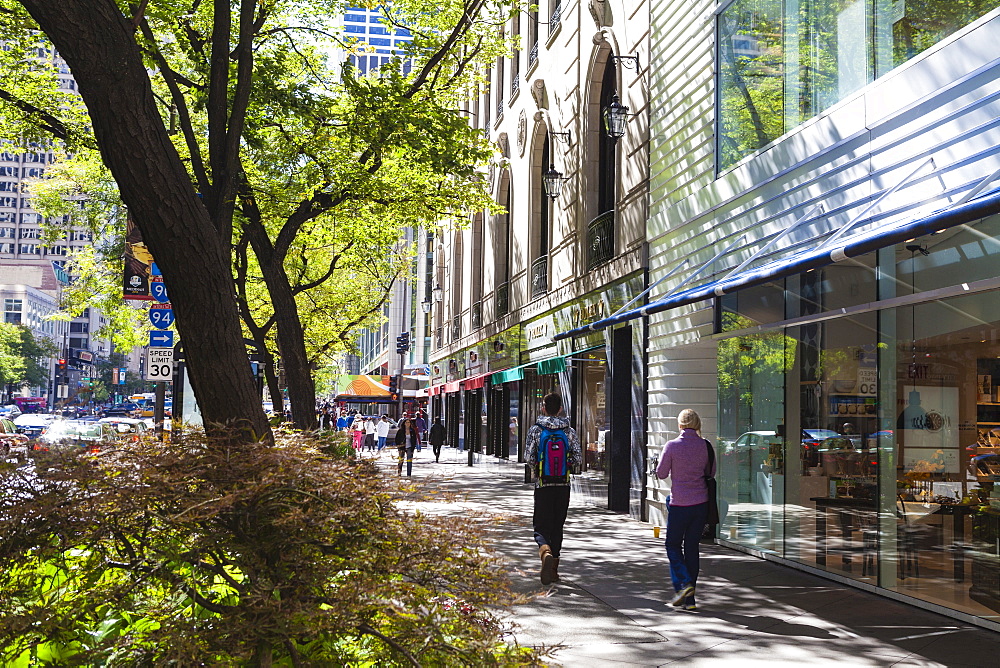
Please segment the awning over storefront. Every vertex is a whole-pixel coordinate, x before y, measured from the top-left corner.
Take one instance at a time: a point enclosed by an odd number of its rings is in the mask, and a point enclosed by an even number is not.
[[[522,380],[524,377],[523,370],[526,365],[519,366],[495,372],[491,375],[491,383],[494,385]]]
[[[468,390],[480,389],[485,386],[486,380],[490,377],[491,373],[486,373],[464,379],[461,382],[463,389]]]
[[[441,388],[441,393],[449,393],[456,392],[460,391],[461,387],[460,388],[461,381],[453,381],[444,384]]]
[[[561,356],[548,359],[537,362],[537,372],[541,375],[561,373],[566,371],[566,365],[565,358]]]
[[[760,285],[863,255],[900,242],[941,231],[1000,213],[1000,191],[994,191],[977,199],[912,220],[890,224],[840,240],[834,245],[810,249],[709,283],[672,294],[639,308],[632,309],[555,335],[552,340],[559,340],[607,328],[619,323],[727,294],[736,290]]]

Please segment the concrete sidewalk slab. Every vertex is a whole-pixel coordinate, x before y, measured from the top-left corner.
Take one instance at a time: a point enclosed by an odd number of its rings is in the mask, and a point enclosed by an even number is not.
[[[1000,634],[716,545],[703,545],[697,612],[681,611],[668,605],[672,592],[662,539],[654,539],[649,526],[622,515],[571,502],[560,569],[563,582],[546,588],[538,580],[538,558],[531,531],[532,488],[516,479],[487,470],[490,465],[464,466],[465,454],[446,447],[440,465],[418,455],[411,481],[421,491],[403,500],[404,506],[440,514],[489,514],[500,520],[482,525],[496,536],[496,550],[504,557],[516,592],[544,594],[510,610],[519,644],[559,646],[553,653],[552,665],[638,667],[678,664],[698,667],[737,663],[741,666],[963,666],[1000,666]],[[395,462],[384,454],[379,463],[395,477]]]

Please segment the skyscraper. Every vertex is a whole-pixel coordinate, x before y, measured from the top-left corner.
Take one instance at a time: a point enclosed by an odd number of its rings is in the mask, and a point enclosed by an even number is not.
[[[382,7],[371,9],[359,7],[348,7],[343,16],[345,38],[353,45],[348,51],[348,59],[363,75],[386,65],[399,51],[398,47],[407,45],[412,39],[410,31],[392,24]],[[402,72],[408,73],[412,63],[407,59],[402,66]]]

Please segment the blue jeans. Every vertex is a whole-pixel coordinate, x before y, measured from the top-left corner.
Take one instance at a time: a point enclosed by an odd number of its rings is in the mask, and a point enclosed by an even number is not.
[[[668,505],[668,515],[665,545],[670,567],[671,580],[675,591],[679,591],[686,585],[695,585],[699,570],[699,541],[707,519],[708,511],[708,502],[692,506],[680,506]]]
[[[379,436],[377,440],[377,450],[380,451],[385,447],[387,437],[383,436]]]

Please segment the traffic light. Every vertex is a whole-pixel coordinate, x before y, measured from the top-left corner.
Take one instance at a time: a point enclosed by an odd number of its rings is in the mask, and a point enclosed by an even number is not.
[[[397,354],[405,354],[410,348],[410,336],[409,332],[404,332],[398,336],[396,340],[397,344],[396,350]]]
[[[398,392],[398,375],[391,375],[389,382],[389,391],[391,395],[396,395]]]
[[[67,371],[67,361],[64,357],[57,360],[57,369],[60,373]]]

